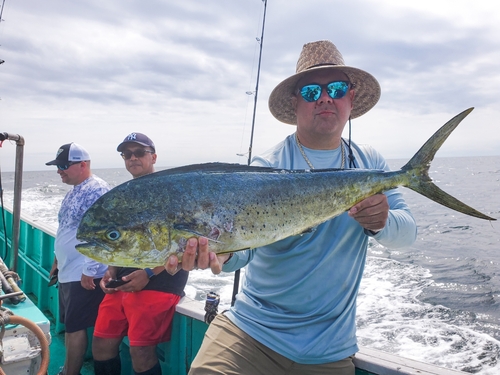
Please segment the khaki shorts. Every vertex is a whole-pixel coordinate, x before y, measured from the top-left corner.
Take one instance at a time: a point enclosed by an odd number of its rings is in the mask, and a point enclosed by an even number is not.
[[[264,346],[234,325],[225,315],[218,315],[210,325],[206,333],[201,347],[191,366],[189,375],[207,375],[211,374],[240,375],[304,375],[355,375],[355,368],[351,357],[335,362],[315,365],[307,364],[298,364]]]

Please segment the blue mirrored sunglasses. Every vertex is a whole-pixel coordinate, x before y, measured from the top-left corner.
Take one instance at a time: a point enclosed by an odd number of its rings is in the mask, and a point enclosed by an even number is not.
[[[329,96],[333,99],[338,99],[342,98],[347,94],[349,87],[349,82],[343,81],[334,81],[324,85],[314,84],[305,85],[300,89],[300,93],[303,99],[307,102],[313,102],[318,100],[321,96],[324,87]]]
[[[62,165],[57,165],[57,168],[62,171],[65,171],[66,170],[71,166],[75,164],[78,164],[82,162],[69,162],[68,164]]]

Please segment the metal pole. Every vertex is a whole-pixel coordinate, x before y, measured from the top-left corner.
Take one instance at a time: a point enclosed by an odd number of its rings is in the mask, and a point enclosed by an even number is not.
[[[13,218],[12,243],[12,252],[11,271],[17,272],[20,229],[21,202],[22,184],[23,163],[24,147],[24,137],[18,136],[19,137],[16,141],[16,152],[14,188],[13,212],[16,214]]]
[[[17,272],[18,251],[19,244],[20,226],[21,200],[22,186],[23,157],[24,149],[24,137],[16,134],[0,133],[0,141],[7,140],[5,139],[16,141],[16,157],[15,166],[14,189],[13,212],[12,237],[11,242],[11,254],[12,256],[10,264],[10,269],[15,272]]]
[[[256,111],[258,95],[258,90],[260,75],[260,71],[262,55],[263,41],[264,37],[265,21],[267,6],[267,0],[262,0],[264,3],[264,7],[262,27],[261,37],[259,42],[260,46],[258,66],[256,82],[254,102],[253,115],[249,148],[247,165],[251,164],[252,149],[254,132]],[[234,277],[232,298],[231,302],[231,306],[234,306],[236,296],[239,290],[240,269],[235,271]]]

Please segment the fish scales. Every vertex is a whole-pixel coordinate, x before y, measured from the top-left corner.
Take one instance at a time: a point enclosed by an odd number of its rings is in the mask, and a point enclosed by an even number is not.
[[[479,212],[457,200],[434,185],[428,175],[428,169],[435,152],[458,124],[473,109],[469,109],[456,116],[435,133],[408,163],[400,171],[360,170],[330,170],[296,171],[218,163],[212,163],[188,166],[161,171],[138,178],[117,186],[99,198],[85,214],[78,229],[77,238],[86,242],[76,246],[86,256],[106,264],[120,266],[152,267],[163,264],[171,254],[176,254],[180,260],[189,237],[208,237],[211,251],[225,253],[263,246],[303,232],[339,215],[367,197],[401,186],[406,186],[446,206],[469,215],[489,220],[496,220]]]

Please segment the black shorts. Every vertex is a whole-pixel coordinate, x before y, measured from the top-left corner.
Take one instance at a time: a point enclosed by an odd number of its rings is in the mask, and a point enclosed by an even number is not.
[[[104,297],[104,293],[99,285],[100,279],[95,279],[96,288],[93,290],[88,290],[82,287],[80,282],[59,283],[59,316],[61,323],[65,323],[65,332],[70,333],[86,329],[94,326],[97,316],[100,303]]]

